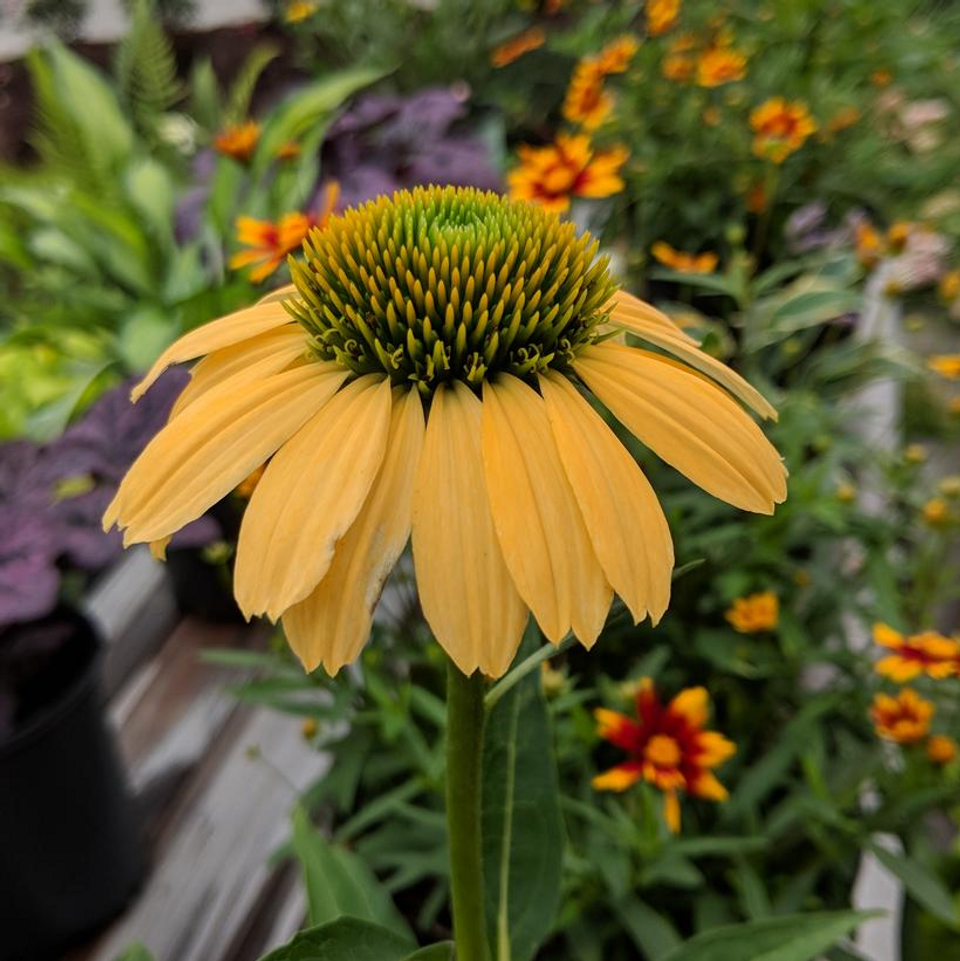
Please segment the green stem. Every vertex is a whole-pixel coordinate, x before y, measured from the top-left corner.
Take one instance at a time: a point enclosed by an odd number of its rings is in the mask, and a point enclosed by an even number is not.
[[[448,665],[447,699],[446,798],[454,933],[457,961],[489,961],[490,956],[485,925],[481,837],[481,778],[484,714],[482,675],[478,672],[468,678],[451,661]]]
[[[491,711],[497,702],[528,674],[542,663],[550,658],[558,655],[570,647],[575,639],[569,636],[558,645],[547,643],[528,657],[514,668],[488,691],[484,699],[484,705],[487,712]]]

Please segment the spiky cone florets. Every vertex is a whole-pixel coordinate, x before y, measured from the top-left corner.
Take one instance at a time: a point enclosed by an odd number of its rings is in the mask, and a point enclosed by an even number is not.
[[[125,544],[149,540],[158,550],[175,533],[264,466],[244,513],[236,553],[234,592],[243,613],[281,619],[288,639],[309,670],[321,664],[332,673],[357,656],[369,634],[374,606],[387,576],[411,538],[422,610],[437,639],[461,670],[499,676],[508,669],[531,611],[548,639],[558,642],[571,630],[588,648],[595,642],[616,592],[635,619],[660,619],[669,602],[673,551],[667,520],[637,463],[584,395],[590,392],[640,440],[705,490],[743,509],[769,513],[786,494],[785,471],[775,450],[734,396],[765,417],[776,415],[769,403],[736,373],[706,354],[662,313],[614,287],[592,240],[543,210],[470,189],[428,188],[378,200],[335,218],[308,239],[305,264],[293,266],[295,283],[251,307],[189,332],[163,353],[133,395],[141,395],[168,365],[201,357],[169,420],[127,473],[103,521],[125,529]],[[645,349],[608,336],[626,332],[643,342]]]
[[[356,374],[386,373],[396,385],[415,385],[426,398],[444,381],[462,380],[478,390],[485,378],[499,372],[529,378],[550,368],[569,369],[579,351],[596,338],[599,326],[607,319],[613,288],[605,258],[597,258],[598,242],[536,206],[506,201],[494,193],[431,187],[378,198],[337,218],[324,230],[313,231],[304,245],[306,262],[291,261],[292,275],[301,299],[291,302],[288,309],[312,336],[312,349],[323,359],[336,361]]]

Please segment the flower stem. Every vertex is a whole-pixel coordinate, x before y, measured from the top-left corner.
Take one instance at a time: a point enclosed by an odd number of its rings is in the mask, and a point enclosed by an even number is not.
[[[482,676],[478,672],[468,678],[451,661],[448,665],[447,697],[446,799],[454,932],[457,961],[488,961],[490,957],[485,925],[481,838],[481,778],[484,714]]]

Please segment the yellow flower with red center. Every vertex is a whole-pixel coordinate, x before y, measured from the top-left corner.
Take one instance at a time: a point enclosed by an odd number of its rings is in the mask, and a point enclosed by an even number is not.
[[[926,749],[927,757],[934,763],[940,765],[948,764],[956,758],[958,753],[958,745],[954,739],[945,735],[933,735],[928,740]]]
[[[780,164],[791,154],[800,148],[809,136],[816,131],[817,125],[804,103],[797,101],[788,101],[782,97],[772,97],[751,112],[750,124],[755,133],[753,144],[754,154]]]
[[[697,84],[702,87],[713,88],[743,79],[746,73],[746,57],[741,53],[725,45],[710,46],[702,53],[697,62]]]
[[[713,252],[705,252],[698,254],[689,254],[675,249],[665,241],[656,241],[651,248],[651,253],[657,261],[675,271],[689,273],[711,273],[716,269],[718,262],[718,255]]]
[[[579,124],[587,130],[594,130],[603,122],[613,109],[614,100],[612,94],[605,88],[604,81],[605,74],[599,69],[597,62],[591,59],[579,61],[569,83],[563,106],[563,116],[572,123]]]
[[[286,260],[287,256],[299,249],[311,229],[324,226],[332,213],[339,191],[336,181],[327,186],[322,210],[315,214],[296,212],[285,214],[277,222],[261,220],[246,216],[237,218],[237,233],[238,241],[250,248],[234,254],[230,261],[230,268],[236,270],[248,266],[255,265],[248,276],[252,282],[259,283],[268,277]]]
[[[507,175],[510,196],[515,199],[534,201],[549,211],[560,212],[567,210],[572,196],[600,198],[620,192],[625,186],[618,172],[629,155],[622,145],[595,152],[587,135],[569,135],[559,134],[554,144],[541,147],[522,145],[518,151],[521,163]]]
[[[596,790],[623,791],[641,779],[652,784],[664,794],[664,817],[670,832],[677,833],[680,828],[680,806],[677,794],[680,790],[691,796],[716,801],[725,801],[729,793],[712,772],[736,752],[736,745],[719,732],[704,730],[709,710],[709,698],[705,687],[695,687],[682,690],[665,706],[661,703],[650,678],[643,678],[637,698],[637,722],[618,712],[602,708],[595,711],[599,736],[628,753],[628,760],[596,776],[592,783]]]
[[[895,697],[882,693],[877,693],[874,698],[871,710],[871,716],[876,733],[883,738],[901,744],[911,744],[920,741],[927,735],[935,709],[933,704],[920,696],[911,688],[902,688]]]
[[[646,28],[649,36],[656,37],[670,30],[678,22],[681,6],[680,0],[647,0],[645,7]]]
[[[605,75],[621,73],[625,72],[634,56],[639,48],[639,43],[635,37],[627,34],[616,38],[603,47],[596,57],[597,68]]]
[[[921,674],[937,679],[956,676],[960,667],[960,644],[934,631],[927,631],[915,635],[905,636],[887,625],[879,622],[873,626],[873,639],[875,643],[894,652],[876,662],[875,671],[896,683],[904,683]]]
[[[515,61],[525,54],[543,46],[546,38],[543,30],[538,27],[533,27],[515,36],[494,48],[490,55],[490,62],[492,66],[499,68],[503,67]]]
[[[947,379],[954,380],[960,378],[960,354],[942,354],[940,355],[934,355],[928,358],[927,365],[930,370]]]
[[[726,620],[740,633],[756,633],[777,627],[779,617],[779,603],[777,595],[769,591],[764,591],[735,599],[732,605],[725,613]]]
[[[247,163],[258,145],[261,129],[260,125],[256,121],[250,120],[240,124],[229,125],[214,138],[213,144],[217,152],[230,157],[241,163]]]

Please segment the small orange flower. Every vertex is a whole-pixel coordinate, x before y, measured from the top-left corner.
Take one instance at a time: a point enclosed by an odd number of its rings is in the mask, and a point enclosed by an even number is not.
[[[880,737],[902,744],[911,744],[921,740],[927,735],[935,709],[934,705],[920,696],[911,688],[902,688],[895,697],[882,693],[877,693],[874,698],[871,710],[871,716],[876,732]]]
[[[563,116],[572,123],[578,124],[588,131],[594,130],[604,121],[611,111],[614,103],[613,96],[605,89],[604,74],[593,59],[579,61],[574,71],[568,87],[563,107]]]
[[[651,248],[651,252],[655,259],[674,271],[689,273],[711,273],[716,269],[719,259],[717,254],[709,251],[699,254],[689,254],[675,249],[663,241],[656,241]]]
[[[621,73],[625,72],[634,56],[639,48],[639,44],[636,38],[628,34],[616,38],[603,47],[596,58],[597,67],[605,75]]]
[[[816,131],[817,127],[804,102],[790,102],[781,97],[772,97],[751,112],[750,124],[755,133],[753,148],[754,154],[778,164],[783,162],[788,156],[800,148],[809,136]]]
[[[259,141],[261,127],[256,121],[250,120],[238,125],[229,125],[214,138],[213,145],[218,152],[242,163],[248,162],[256,148]]]
[[[595,710],[598,735],[626,752],[628,760],[596,776],[592,783],[596,790],[623,791],[643,778],[664,793],[664,817],[670,832],[677,833],[680,829],[680,808],[677,792],[682,790],[688,795],[714,801],[725,801],[729,793],[712,772],[736,752],[735,744],[718,732],[705,730],[709,709],[709,696],[704,687],[682,689],[666,706],[661,704],[650,678],[643,678],[637,698],[637,721],[617,712],[602,708]]]
[[[670,30],[678,22],[681,6],[681,0],[646,0],[645,8],[646,28],[649,36],[656,37]]]
[[[882,237],[876,229],[869,223],[858,223],[855,228],[855,235],[854,239],[857,258],[865,267],[873,267],[884,253],[884,245]]]
[[[309,0],[291,0],[285,8],[284,17],[285,22],[292,24],[300,22],[312,16],[318,10],[318,4]]]
[[[593,151],[588,135],[569,135],[559,134],[554,144],[541,147],[522,145],[518,151],[521,163],[507,175],[511,198],[533,201],[554,212],[567,211],[572,196],[599,198],[620,192],[625,186],[618,172],[629,155],[622,145],[601,151]]]
[[[299,248],[311,229],[325,226],[334,208],[339,191],[336,182],[331,182],[326,189],[323,208],[318,214],[308,214],[297,212],[285,214],[276,222],[259,220],[251,217],[239,217],[237,221],[237,240],[250,248],[234,254],[230,261],[230,267],[235,270],[255,264],[249,275],[251,282],[259,283],[269,276],[285,261],[288,256]]]
[[[928,739],[926,751],[928,759],[937,765],[945,765],[956,759],[958,752],[958,745],[954,739],[945,735],[933,735]]]
[[[702,87],[713,88],[743,79],[746,73],[746,56],[726,46],[713,46],[706,49],[701,55],[697,63],[697,84]]]
[[[835,113],[826,124],[826,132],[830,134],[836,134],[856,124],[861,119],[861,113],[857,108],[850,106],[842,108]]]
[[[275,155],[277,159],[284,161],[292,160],[298,158],[302,151],[301,145],[296,140],[288,140],[281,144],[277,149]]]
[[[494,67],[501,68],[515,61],[528,52],[542,47],[546,39],[544,31],[539,27],[533,27],[515,36],[494,48],[490,55],[490,62]]]
[[[893,250],[899,252],[904,246],[914,226],[907,222],[897,221],[888,228],[887,235],[887,241]]]
[[[671,43],[667,54],[664,58],[661,69],[662,75],[668,80],[679,83],[684,83],[692,79],[697,69],[697,60],[695,52],[697,45],[697,40],[694,35],[687,33],[679,36]]]
[[[888,86],[892,81],[892,74],[887,68],[880,68],[875,70],[871,73],[870,80],[873,85],[878,88],[883,88]]]
[[[952,270],[944,274],[941,278],[938,285],[938,293],[940,297],[944,302],[949,303],[955,300],[960,294],[960,271],[956,270]]]
[[[932,631],[906,637],[886,624],[876,623],[873,627],[873,642],[894,652],[875,663],[875,671],[896,683],[904,683],[923,673],[933,679],[940,679],[956,675],[960,666],[960,644]]]
[[[930,356],[927,361],[927,367],[932,371],[947,379],[953,380],[960,379],[960,354],[943,354]]]
[[[779,617],[779,603],[777,595],[769,591],[765,591],[735,599],[732,606],[725,612],[725,619],[740,633],[756,633],[777,627]]]
[[[930,526],[936,528],[947,526],[950,522],[951,518],[949,506],[943,499],[935,497],[926,502],[922,509],[923,520]]]

